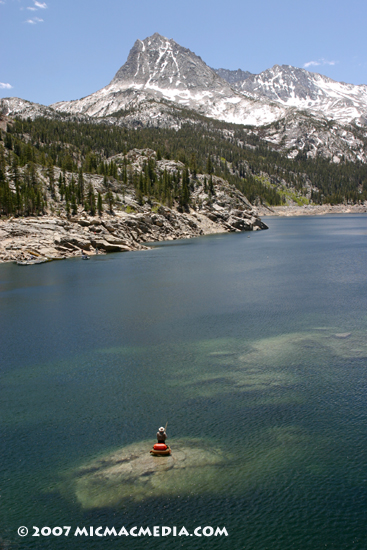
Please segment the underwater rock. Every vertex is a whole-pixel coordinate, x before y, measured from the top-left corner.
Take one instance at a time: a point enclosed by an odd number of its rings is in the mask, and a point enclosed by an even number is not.
[[[153,445],[151,441],[138,442],[123,448],[109,455],[104,456],[72,472],[72,490],[82,507],[88,509],[115,505],[125,500],[140,501],[151,497],[164,496],[178,496],[193,493],[211,492],[215,490],[216,479],[219,474],[218,469],[228,457],[221,450],[211,447],[205,440],[191,439],[169,440],[172,451],[171,456],[152,456],[149,452]]]

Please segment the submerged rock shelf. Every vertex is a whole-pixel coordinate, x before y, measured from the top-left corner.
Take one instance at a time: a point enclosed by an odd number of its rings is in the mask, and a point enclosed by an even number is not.
[[[71,472],[71,489],[79,503],[84,508],[88,509],[113,506],[125,500],[140,501],[151,497],[189,494],[193,491],[198,493],[205,492],[212,492],[215,488],[219,468],[229,457],[220,450],[212,447],[206,441],[195,439],[173,439],[169,441],[172,451],[171,456],[152,456],[149,452],[154,442],[150,441],[139,442],[123,448],[109,455],[104,456]]]

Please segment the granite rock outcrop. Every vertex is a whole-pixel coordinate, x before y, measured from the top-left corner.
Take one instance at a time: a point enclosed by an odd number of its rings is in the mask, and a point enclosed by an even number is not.
[[[14,217],[0,221],[0,262],[13,261],[26,261],[62,259],[81,255],[83,251],[90,255],[111,252],[123,252],[146,249],[153,242],[191,238],[206,234],[226,232],[255,231],[268,228],[259,217],[257,211],[237,188],[222,178],[212,176],[212,192],[207,189],[208,175],[198,174],[193,182],[189,205],[184,209],[174,202],[169,206],[160,203],[148,197],[142,197],[139,202],[134,186],[121,188],[121,182],[111,179],[109,185],[114,194],[116,202],[112,211],[106,210],[106,205],[102,214],[92,216],[79,205],[76,215],[68,215],[65,207],[57,203],[59,210],[48,211],[44,216]],[[135,150],[130,151],[126,156],[132,171],[139,173],[148,158],[157,154],[152,150]],[[184,165],[178,161],[162,159],[157,162],[157,169],[161,172],[176,172],[182,169]],[[88,180],[96,195],[103,187],[103,176],[95,175],[88,175]],[[124,159],[124,155],[116,155],[113,159],[117,164]],[[48,193],[48,201],[52,206],[52,198]],[[72,174],[66,174],[66,179],[71,179]],[[41,169],[38,177],[42,179]],[[44,184],[45,192],[47,186],[45,180]]]

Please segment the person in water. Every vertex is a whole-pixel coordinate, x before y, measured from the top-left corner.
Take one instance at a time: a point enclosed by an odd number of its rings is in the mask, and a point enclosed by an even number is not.
[[[165,430],[165,429],[166,428],[160,427],[157,433],[157,439],[158,443],[165,443],[167,436]]]

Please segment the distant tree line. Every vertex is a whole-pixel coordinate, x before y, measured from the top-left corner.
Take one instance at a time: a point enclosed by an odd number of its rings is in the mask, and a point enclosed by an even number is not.
[[[34,120],[15,119],[0,136],[0,211],[4,214],[14,213],[26,215],[43,213],[47,205],[47,198],[37,177],[37,165],[46,171],[51,197],[56,198],[55,187],[70,211],[75,211],[77,205],[82,204],[94,212],[102,202],[90,187],[85,185],[82,173],[103,175],[107,190],[109,206],[113,201],[112,192],[107,188],[110,178],[118,179],[118,165],[109,157],[135,149],[154,149],[157,153],[157,161],[161,158],[180,160],[184,165],[184,171],[176,174],[158,174],[153,160],[148,160],[141,174],[133,174],[125,162],[119,177],[125,185],[129,183],[135,186],[139,201],[144,196],[151,196],[168,204],[177,201],[183,208],[189,203],[191,191],[198,173],[207,173],[209,177],[215,175],[226,179],[237,187],[252,203],[257,201],[271,205],[281,204],[284,200],[282,188],[283,184],[292,188],[302,195],[306,193],[306,186],[310,181],[314,188],[310,199],[316,203],[341,203],[346,201],[354,203],[367,199],[367,172],[365,164],[342,161],[338,165],[323,158],[309,159],[304,152],[292,160],[268,147],[255,134],[248,135],[246,129],[234,125],[231,134],[225,131],[228,126],[216,121],[209,123],[201,121],[196,124],[186,123],[179,130],[156,128],[146,128],[134,129],[72,121],[53,120],[41,117]],[[55,182],[55,168],[75,174],[71,182],[67,183],[64,175]],[[20,178],[20,167],[23,173]]]

